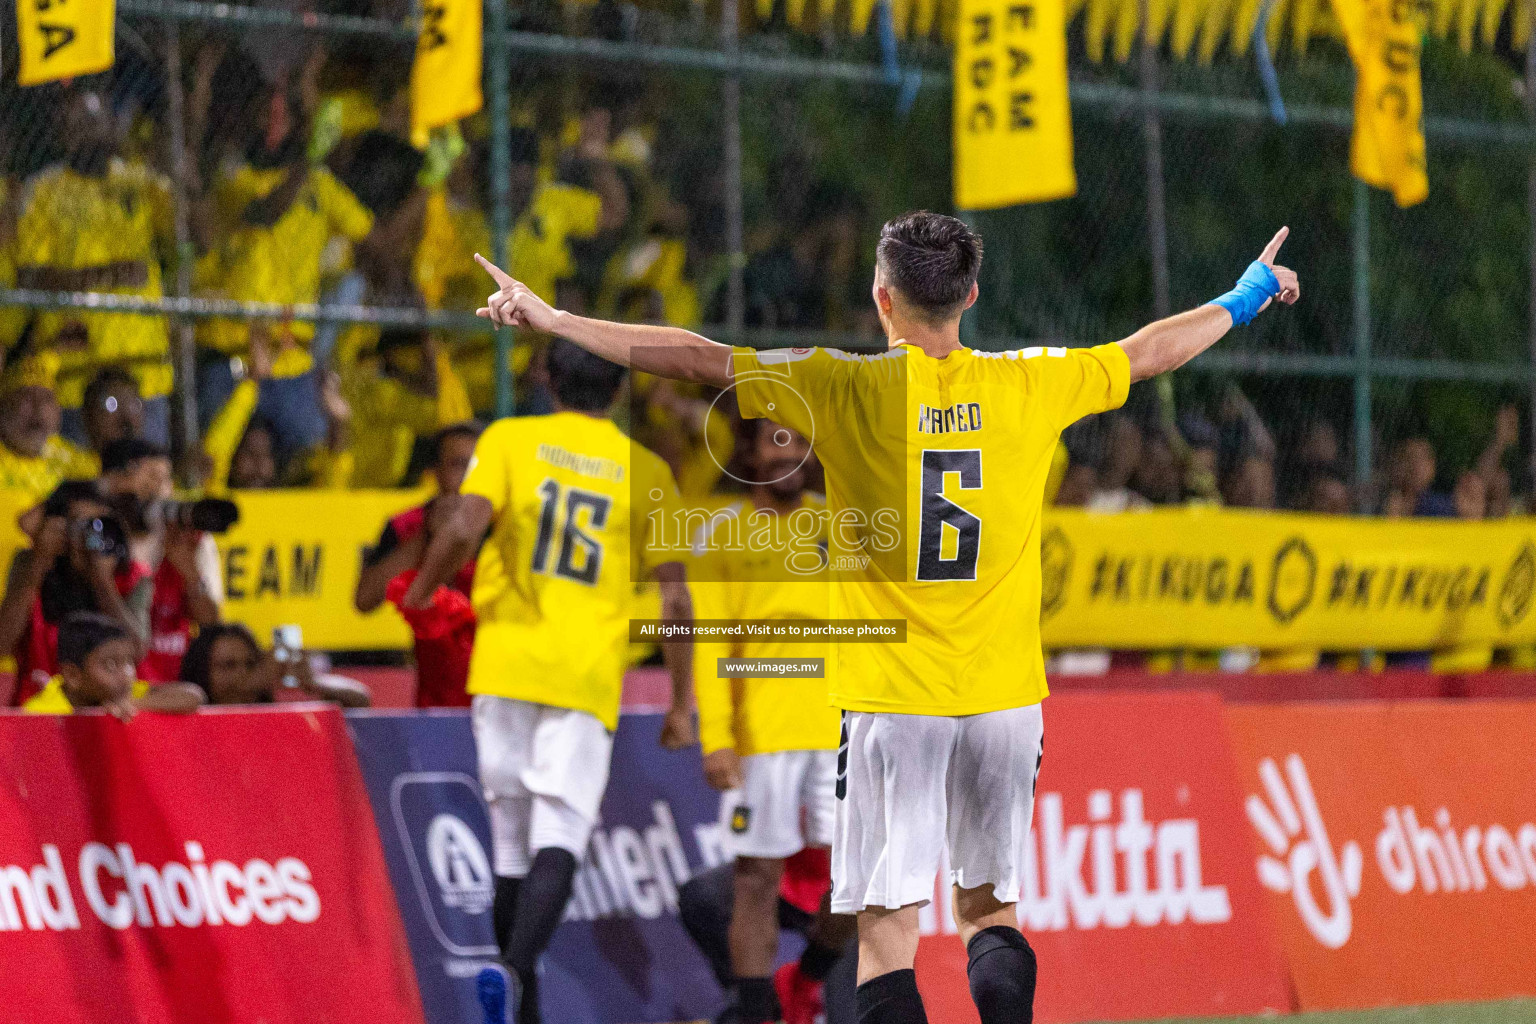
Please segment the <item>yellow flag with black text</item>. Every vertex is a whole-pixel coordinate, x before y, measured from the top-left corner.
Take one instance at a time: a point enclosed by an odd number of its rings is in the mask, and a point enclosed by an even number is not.
[[[1356,177],[1371,185],[1389,190],[1400,208],[1420,203],[1428,196],[1426,148],[1422,122],[1423,110],[1420,59],[1425,22],[1424,6],[1411,0],[1331,0],[1356,69],[1355,121],[1351,147],[1351,168]]]
[[[19,51],[18,85],[28,86],[105,71],[113,66],[114,57],[115,0],[17,0],[16,10]]]
[[[482,106],[482,0],[426,0],[422,9],[422,20],[411,78],[412,130],[417,141],[423,144],[429,131],[478,112]]]
[[[954,58],[954,183],[956,208],[963,210],[989,209],[1071,196],[1076,192],[1065,38],[1065,0],[960,0]]]

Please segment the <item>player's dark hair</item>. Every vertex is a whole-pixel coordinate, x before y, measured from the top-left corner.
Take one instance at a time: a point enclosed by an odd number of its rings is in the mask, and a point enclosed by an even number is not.
[[[982,239],[961,221],[953,217],[920,210],[894,219],[884,225],[877,248],[877,262],[891,284],[933,323],[946,322],[958,315],[979,273],[983,252]]]
[[[214,647],[219,640],[228,637],[239,639],[247,645],[254,656],[260,657],[262,651],[253,634],[245,625],[238,623],[212,623],[200,627],[197,636],[189,643],[182,661],[180,673],[181,680],[197,686],[212,700],[212,695],[210,691],[212,656]]]
[[[556,399],[564,407],[588,413],[603,413],[611,407],[627,373],[624,368],[601,358],[564,339],[555,339],[546,351],[546,363],[550,385]]]
[[[125,437],[108,443],[101,452],[101,469],[103,473],[116,472],[127,469],[134,463],[144,459],[159,458],[168,458],[169,454],[165,448],[139,438]]]
[[[116,620],[95,612],[74,612],[64,617],[59,626],[57,636],[57,660],[60,665],[71,665],[82,667],[90,654],[108,642],[120,639],[131,639],[128,631]]]
[[[455,438],[466,438],[475,441],[483,431],[483,425],[476,421],[470,420],[449,425],[442,428],[433,435],[430,441],[430,454],[429,463],[435,465],[440,459],[443,445],[448,441]]]

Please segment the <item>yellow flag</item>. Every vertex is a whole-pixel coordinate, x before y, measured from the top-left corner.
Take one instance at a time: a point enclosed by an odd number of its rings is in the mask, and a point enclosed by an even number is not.
[[[81,3],[62,0],[17,0],[16,10],[20,57],[17,79],[18,85],[27,86],[104,71],[114,64],[115,0],[87,0]]]
[[[412,134],[423,141],[431,129],[451,123],[478,112],[482,105],[482,0],[428,0],[423,4],[421,26],[411,78]]]
[[[960,0],[954,60],[954,166],[955,206],[962,210],[988,209],[1071,196],[1076,191],[1066,57],[1064,0]]]
[[[1356,177],[1368,184],[1390,190],[1400,208],[1423,202],[1428,193],[1425,140],[1423,132],[1420,57],[1424,27],[1422,7],[1407,0],[1332,0],[1356,69],[1355,123],[1351,146],[1351,168]]]

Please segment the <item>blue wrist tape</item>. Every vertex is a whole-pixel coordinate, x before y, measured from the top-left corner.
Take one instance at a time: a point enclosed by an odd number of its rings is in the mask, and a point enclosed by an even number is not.
[[[1251,321],[1267,301],[1278,295],[1280,288],[1278,281],[1271,268],[1258,260],[1250,264],[1231,291],[1210,302],[1229,311],[1234,325],[1245,325]]]

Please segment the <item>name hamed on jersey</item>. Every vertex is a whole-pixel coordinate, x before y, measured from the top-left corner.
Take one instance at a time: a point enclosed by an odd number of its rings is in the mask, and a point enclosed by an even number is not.
[[[962,402],[949,407],[933,407],[919,403],[917,429],[919,433],[932,434],[944,434],[954,432],[972,432],[982,429],[982,410],[979,402]]]

